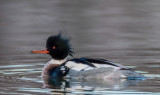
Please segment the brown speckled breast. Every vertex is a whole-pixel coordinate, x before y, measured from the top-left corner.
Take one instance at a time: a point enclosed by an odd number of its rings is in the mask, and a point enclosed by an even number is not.
[[[52,71],[58,67],[59,66],[61,65],[58,64],[46,64],[43,69],[42,72],[42,76],[45,77],[49,77],[49,75],[51,72]]]

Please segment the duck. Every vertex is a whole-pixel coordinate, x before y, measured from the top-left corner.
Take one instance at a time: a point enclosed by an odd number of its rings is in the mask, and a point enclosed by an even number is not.
[[[116,78],[135,79],[141,79],[145,77],[132,69],[126,67],[120,64],[104,59],[98,58],[82,57],[78,58],[74,58],[73,54],[74,54],[73,50],[70,43],[70,38],[66,36],[62,35],[62,33],[58,33],[60,34],[49,36],[46,42],[46,48],[41,50],[32,50],[32,53],[37,53],[48,54],[51,56],[51,60],[47,63],[44,66],[42,70],[41,76],[43,77],[58,78],[72,78],[91,79],[89,78],[96,79],[112,79]]]

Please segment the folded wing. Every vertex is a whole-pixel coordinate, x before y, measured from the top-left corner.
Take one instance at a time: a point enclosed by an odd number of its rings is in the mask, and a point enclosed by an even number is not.
[[[104,67],[108,68],[108,67],[116,69],[121,69],[125,68],[125,67],[119,64],[117,64],[107,60],[101,59],[86,58],[77,58],[69,60],[62,65],[66,66],[71,69],[77,71],[82,71],[94,69],[103,68],[101,67],[106,68]]]

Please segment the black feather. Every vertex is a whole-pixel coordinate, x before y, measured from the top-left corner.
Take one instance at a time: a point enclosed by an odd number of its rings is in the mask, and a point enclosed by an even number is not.
[[[89,62],[94,63],[102,64],[106,64],[114,66],[119,67],[118,65],[114,64],[112,64],[114,63],[108,60],[103,59],[99,59],[87,58],[82,58]]]
[[[51,36],[47,39],[46,46],[47,50],[51,53],[48,53],[51,55],[53,59],[60,60],[66,58],[68,55],[73,57],[73,53],[74,53],[72,50],[70,43],[70,38],[67,37],[62,35],[60,32],[58,35]],[[52,48],[54,45],[55,49]]]

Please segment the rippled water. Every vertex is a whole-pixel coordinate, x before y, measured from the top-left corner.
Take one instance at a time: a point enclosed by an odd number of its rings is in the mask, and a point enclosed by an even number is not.
[[[140,94],[153,95],[160,95],[160,56],[160,10],[160,0],[44,0],[0,0],[0,72],[0,94],[25,95],[64,94],[87,94],[122,95],[127,94],[136,95]],[[46,62],[50,60],[50,56],[42,54],[42,55],[31,54],[31,50],[36,49],[43,49],[45,46],[45,42],[48,36],[57,34],[60,29],[63,33],[73,38],[71,42],[75,52],[75,57],[93,57],[104,58],[124,65],[134,69],[138,72],[150,78],[149,79],[141,80],[112,80],[81,80],[65,79],[67,80],[54,79],[50,80],[46,79],[41,79],[41,70]]]

